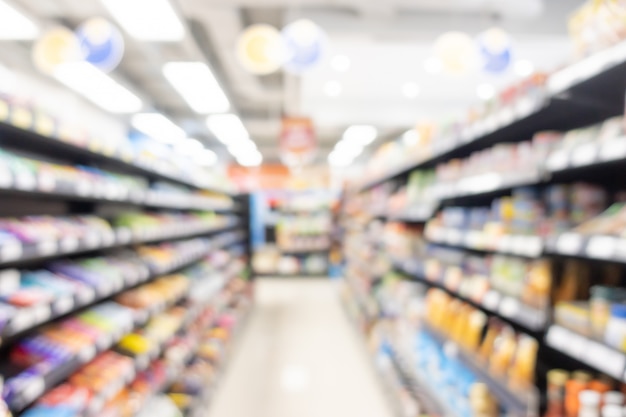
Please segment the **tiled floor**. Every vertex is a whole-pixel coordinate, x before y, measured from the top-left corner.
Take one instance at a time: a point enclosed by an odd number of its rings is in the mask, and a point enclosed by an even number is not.
[[[248,323],[239,337],[238,344],[209,412],[210,417],[392,417],[387,397],[385,397],[361,340],[350,324],[343,310],[333,282],[326,280],[304,280],[266,279],[257,284],[257,303]]]

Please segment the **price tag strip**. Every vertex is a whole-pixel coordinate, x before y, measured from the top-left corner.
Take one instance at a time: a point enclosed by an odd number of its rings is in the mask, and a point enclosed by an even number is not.
[[[546,336],[546,343],[550,346],[602,372],[619,379],[626,382],[626,354],[622,353],[603,344],[583,336],[557,325],[552,325]]]

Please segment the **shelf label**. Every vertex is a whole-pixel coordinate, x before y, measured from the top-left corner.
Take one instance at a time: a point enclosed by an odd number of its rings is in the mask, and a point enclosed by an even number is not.
[[[44,256],[48,256],[54,254],[58,251],[58,248],[57,241],[53,240],[45,240],[37,243],[37,251],[39,255]]]
[[[586,250],[587,255],[591,258],[602,259],[612,259],[616,253],[617,245],[617,238],[610,236],[593,236],[589,241]]]
[[[85,244],[86,246],[90,248],[94,248],[100,245],[100,235],[93,231],[92,232],[88,232],[84,238]]]
[[[16,334],[28,328],[32,327],[35,323],[36,317],[33,310],[29,308],[25,308],[17,311],[10,323],[11,334]]]
[[[39,397],[44,393],[45,389],[45,382],[43,377],[39,376],[33,376],[28,378],[27,382],[24,387],[22,391],[22,399],[26,404],[30,403]]]
[[[77,250],[79,245],[79,242],[77,238],[73,237],[69,236],[71,237],[66,237],[61,240],[60,243],[61,250],[64,252],[73,252]]]
[[[556,248],[559,253],[567,255],[576,255],[580,254],[582,249],[583,243],[583,237],[576,233],[563,233],[558,239],[556,244]]]
[[[523,239],[525,240],[523,253],[529,256],[533,257],[537,257],[541,254],[543,250],[543,246],[542,239],[537,236],[528,236]]]
[[[74,306],[74,301],[73,297],[68,296],[64,296],[66,297],[61,298],[54,303],[54,310],[57,315],[65,314],[66,313],[70,311],[71,311]]]
[[[23,248],[21,242],[17,241],[6,241],[0,248],[0,259],[4,262],[8,262],[13,261],[18,259],[22,256],[23,252]]]
[[[520,310],[520,302],[512,297],[505,297],[500,305],[499,311],[502,316],[509,318],[514,318],[519,314]]]
[[[551,171],[559,171],[567,168],[568,163],[569,159],[568,154],[566,150],[560,149],[562,150],[557,150],[552,152],[548,158],[546,163],[546,167]]]
[[[15,185],[18,189],[23,190],[32,190],[36,188],[37,184],[37,180],[33,174],[28,172],[19,172],[15,177]]]
[[[461,231],[457,229],[451,228],[446,230],[446,242],[452,245],[459,245],[462,243],[463,239],[463,235]]]
[[[488,310],[495,311],[497,311],[497,309],[501,299],[501,296],[497,291],[493,290],[489,290],[484,296],[482,301],[482,305]]]
[[[11,172],[8,167],[7,167],[3,164],[0,163],[0,187],[7,188],[8,188],[12,187],[13,183],[13,177]]]
[[[621,378],[626,365],[626,357],[623,353],[619,352],[597,342],[589,341],[585,350],[583,357],[584,362],[605,373],[616,378]]]
[[[95,299],[96,295],[96,293],[94,289],[90,287],[86,286],[85,286],[80,289],[80,290],[77,295],[78,301],[83,305],[85,305],[91,302]]]
[[[619,159],[626,158],[626,137],[620,137],[620,138],[612,140],[606,143],[602,144],[599,154],[599,158],[604,161],[616,160]]]
[[[84,348],[80,351],[78,355],[79,359],[82,363],[87,363],[91,361],[96,355],[97,351],[95,346],[93,345],[89,345]]]
[[[579,146],[573,151],[571,159],[573,166],[583,166],[592,164],[595,160],[597,156],[598,152],[598,148],[596,144],[592,142]]]

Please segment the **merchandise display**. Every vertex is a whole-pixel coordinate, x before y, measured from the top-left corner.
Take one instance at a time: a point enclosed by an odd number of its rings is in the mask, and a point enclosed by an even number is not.
[[[30,0],[0,0],[0,417],[233,417],[259,415],[442,417],[626,417],[626,10],[626,0],[373,1],[111,0],[45,2]]]
[[[255,248],[252,264],[256,274],[270,276],[326,276],[329,269],[329,261],[328,257],[331,247],[332,217],[330,211],[331,193],[306,193],[290,192],[273,201],[271,196],[260,195],[260,197],[267,200],[270,208],[261,219],[266,230],[265,242]]]
[[[564,83],[562,78],[580,65],[542,76],[534,76],[525,84],[503,92],[479,110],[473,108],[466,122],[434,129],[422,129],[412,152],[391,151],[390,146],[406,146],[406,140],[383,146],[371,163],[368,180],[354,183],[343,196],[340,224],[344,232],[345,277],[348,297],[362,314],[357,326],[368,335],[376,334],[384,341],[405,382],[403,387],[417,403],[421,413],[451,416],[603,416],[622,415],[626,362],[626,299],[624,295],[624,187],[619,178],[626,155],[624,112],[623,90],[620,104],[598,97],[608,111],[600,116],[588,107],[587,112],[553,97],[554,91],[569,91],[575,97],[589,81],[602,90],[609,87],[613,66],[624,64],[618,58],[619,41],[599,38],[584,46],[583,55],[603,42],[612,44],[613,62],[604,57],[610,52],[589,55],[583,62],[605,60],[605,66]],[[564,119],[557,107],[570,105],[572,112]],[[604,5],[593,13],[603,14],[610,6]],[[375,167],[392,166],[386,173]]]

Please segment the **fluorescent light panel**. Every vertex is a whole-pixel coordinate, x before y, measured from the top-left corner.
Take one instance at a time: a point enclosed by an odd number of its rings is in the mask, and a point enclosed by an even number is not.
[[[183,129],[182,129],[160,113],[141,113],[133,116],[132,121],[133,127],[152,138],[160,142],[167,143],[175,143],[184,139],[186,135]]]
[[[121,85],[109,76],[89,63],[83,62],[61,64],[54,72],[54,77],[62,83],[85,97],[106,111],[113,113],[130,113],[140,111],[143,105],[142,102],[137,96]]]
[[[261,154],[258,150],[254,150],[256,151],[237,156],[236,159],[239,164],[245,166],[258,166],[262,163],[263,159]]]
[[[4,1],[0,0],[0,40],[29,40],[36,39],[39,34],[39,29],[36,24]]]
[[[249,135],[245,127],[238,116],[231,114],[222,114],[218,115],[213,115],[208,117],[206,123],[210,131],[216,136],[219,141],[228,146],[239,144],[249,139]]]
[[[101,0],[103,4],[123,28],[133,37],[139,40],[148,41],[161,41],[168,42],[179,41],[183,39],[185,35],[185,30],[183,25],[172,6],[169,0]]]
[[[343,140],[351,144],[357,144],[361,146],[366,146],[372,143],[376,138],[378,133],[376,128],[372,126],[366,125],[355,125],[350,127],[343,133]]]
[[[204,149],[194,154],[194,159],[196,163],[202,166],[210,166],[216,163],[218,159],[216,153],[208,149]]]
[[[185,155],[194,155],[195,153],[204,149],[204,145],[196,139],[189,138],[176,144],[175,149],[178,152]]]
[[[210,69],[205,63],[199,62],[171,62],[164,65],[163,69],[163,73],[166,78],[195,112],[202,114],[215,113],[220,113],[228,111],[230,107],[229,101]]]

